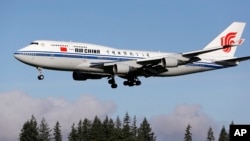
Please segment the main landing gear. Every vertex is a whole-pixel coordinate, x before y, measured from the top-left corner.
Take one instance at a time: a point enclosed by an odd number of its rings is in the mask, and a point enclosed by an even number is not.
[[[136,77],[132,77],[134,78],[129,78],[125,81],[123,82],[124,86],[127,86],[132,87],[133,86],[137,86],[141,85],[141,81]],[[118,87],[118,86],[115,81],[114,76],[111,76],[109,80],[108,79],[108,83],[112,86],[110,87],[113,88],[113,89]]]
[[[128,79],[128,80],[123,82],[124,86],[130,86],[128,87],[137,86],[141,85],[141,81],[137,78],[133,79]]]
[[[115,81],[114,76],[112,76],[108,81],[108,82],[111,86],[111,88],[117,88],[118,86]]]
[[[39,70],[38,80],[43,80],[44,79],[44,75],[42,73],[42,68],[41,67],[37,67],[38,72]]]

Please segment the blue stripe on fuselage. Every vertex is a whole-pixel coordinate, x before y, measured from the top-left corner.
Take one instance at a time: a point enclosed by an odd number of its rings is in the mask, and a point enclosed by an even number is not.
[[[127,61],[137,59],[143,59],[143,57],[139,57],[125,56],[117,56],[109,55],[93,54],[87,54],[71,53],[54,52],[49,52],[33,51],[18,51],[13,54],[17,55],[21,55],[34,56],[38,56],[55,57],[61,57],[70,58],[93,59],[107,60],[120,61]]]
[[[143,57],[139,57],[125,56],[117,56],[109,55],[93,54],[89,54],[71,53],[53,52],[43,51],[45,52],[39,51],[18,51],[13,54],[18,55],[36,56],[54,57],[77,58],[86,59],[97,59],[101,60],[118,61],[126,61],[138,59],[143,59]],[[225,68],[225,66],[220,65],[212,63],[204,62],[196,62],[187,64],[185,65],[187,66],[202,67],[207,68],[218,69]]]

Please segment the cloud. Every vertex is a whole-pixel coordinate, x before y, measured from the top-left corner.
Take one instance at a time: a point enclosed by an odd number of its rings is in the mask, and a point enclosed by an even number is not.
[[[176,106],[176,107],[173,112],[166,115],[162,115],[153,117],[150,121],[152,128],[155,133],[157,137],[157,140],[162,141],[163,141],[183,140],[184,136],[187,125],[190,124],[192,128],[191,129],[193,140],[205,140],[206,138],[207,132],[209,127],[212,127],[214,131],[218,129],[217,125],[214,120],[204,113],[200,105],[181,104],[181,105]]]
[[[18,140],[19,134],[22,127],[25,122],[30,119],[32,114],[37,118],[38,124],[43,116],[50,126],[51,130],[53,128],[57,120],[59,121],[62,127],[61,128],[62,132],[65,136],[64,139],[67,136],[73,123],[78,123],[80,119],[88,118],[93,119],[93,117],[97,115],[101,118],[113,113],[116,111],[116,106],[113,102],[109,101],[102,101],[90,95],[83,95],[75,101],[71,102],[61,98],[48,98],[42,99],[34,98],[24,93],[17,91],[11,91],[13,92],[1,93],[0,96],[0,140],[11,141]]]

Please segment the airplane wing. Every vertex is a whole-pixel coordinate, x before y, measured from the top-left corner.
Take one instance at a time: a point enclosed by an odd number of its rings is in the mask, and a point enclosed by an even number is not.
[[[240,39],[238,42],[237,40],[235,44],[221,46],[194,51],[183,53],[177,53],[169,54],[164,56],[160,56],[151,58],[147,58],[134,60],[116,62],[108,62],[104,63],[92,64],[91,67],[102,68],[112,73],[125,74],[129,72],[131,73],[131,72],[138,75],[142,75],[148,77],[148,76],[152,76],[168,71],[168,68],[174,67],[178,67],[179,65],[183,65],[189,63],[195,62],[200,60],[201,59],[197,56],[199,55],[211,52],[218,50],[221,50],[230,46],[231,47],[235,47],[241,45],[244,41],[244,39]],[[219,61],[216,63],[230,62],[241,61],[245,59],[249,59],[249,57],[245,58],[236,58],[229,60],[224,60],[220,62]]]

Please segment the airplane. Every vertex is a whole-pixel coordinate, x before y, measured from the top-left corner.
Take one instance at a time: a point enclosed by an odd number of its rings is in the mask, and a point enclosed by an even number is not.
[[[117,88],[115,77],[117,76],[126,80],[122,83],[126,86],[138,86],[142,84],[138,77],[164,77],[184,75],[188,74],[221,69],[237,66],[241,61],[249,60],[250,56],[240,57],[235,57],[234,55],[238,46],[242,45],[244,41],[241,37],[246,23],[242,22],[234,22],[230,25],[206,46],[203,49],[189,52],[179,53],[167,53],[146,51],[130,50],[118,49],[105,46],[87,43],[72,42],[41,40],[37,40],[32,42],[27,46],[15,52],[14,57],[18,60],[26,64],[37,68],[39,74],[38,79],[43,81],[44,77],[42,69],[58,70],[63,71],[71,71],[73,75],[73,80],[83,81],[91,79],[97,79],[108,78],[108,82],[111,86],[111,88]]]

